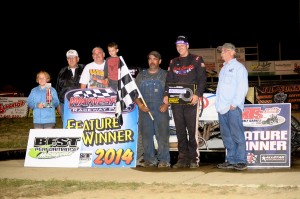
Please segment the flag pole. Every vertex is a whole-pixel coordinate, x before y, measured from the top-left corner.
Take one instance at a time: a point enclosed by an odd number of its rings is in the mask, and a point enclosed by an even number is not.
[[[135,85],[137,91],[142,101],[147,108],[146,102],[145,102],[143,97],[138,88],[133,78],[132,77],[131,73],[130,73],[126,64],[122,56],[119,56],[119,57],[121,61],[122,62],[123,62],[126,67],[125,68],[126,71],[127,69],[126,74],[128,74],[133,81],[133,82]],[[150,111],[148,113],[150,116],[153,121],[154,119]],[[118,79],[120,79],[121,75],[119,73],[118,75]]]
[[[137,86],[137,90],[142,101],[144,105],[148,108],[148,107],[143,97],[138,88]],[[153,122],[154,120],[152,113],[149,111],[148,113],[152,120]],[[123,57],[121,55],[120,58],[123,62],[126,66],[124,59],[123,61]],[[128,73],[131,77],[133,79],[129,71],[128,72]]]
[[[139,96],[140,96],[142,101],[144,105],[148,108],[148,107],[144,99],[142,94],[137,86],[136,86],[138,93],[139,91]],[[153,122],[154,120],[154,119],[151,112],[150,111],[148,112],[152,120]],[[120,56],[121,61],[123,61],[123,63],[127,66],[122,56]],[[128,73],[131,77],[133,79],[131,74],[128,70]]]
[[[141,99],[144,105],[148,108],[146,103],[143,98],[141,94]],[[152,120],[154,121],[154,119],[150,111],[148,112]]]

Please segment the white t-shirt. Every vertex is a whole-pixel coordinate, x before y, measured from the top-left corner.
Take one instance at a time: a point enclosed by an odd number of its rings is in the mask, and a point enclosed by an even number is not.
[[[92,62],[86,65],[81,75],[81,77],[79,83],[82,84],[87,84],[87,88],[104,88],[108,86],[103,84],[104,76],[104,69],[105,61],[101,64],[100,65],[94,62]]]

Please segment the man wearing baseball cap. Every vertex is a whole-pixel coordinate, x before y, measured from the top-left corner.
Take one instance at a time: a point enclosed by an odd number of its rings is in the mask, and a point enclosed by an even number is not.
[[[69,91],[69,90],[78,89],[80,88],[79,80],[82,72],[84,68],[84,64],[78,64],[79,60],[79,58],[78,54],[76,50],[71,49],[67,51],[66,56],[68,64],[68,66],[63,67],[59,72],[57,79],[56,88],[58,95],[60,103],[60,105],[58,109],[61,116],[62,122],[63,120],[64,106],[64,101],[65,93]]]
[[[166,76],[168,72],[159,67],[162,60],[159,52],[155,51],[151,51],[148,55],[148,62],[149,68],[141,71],[137,76],[135,81],[143,97],[143,101],[140,97],[135,100],[139,108],[139,117],[138,121],[139,133],[141,134],[144,153],[144,167],[170,168],[169,137],[169,123],[168,104],[163,103]],[[154,146],[154,136],[156,137],[158,145],[157,154]],[[152,120],[151,115],[152,115],[154,120]]]
[[[178,142],[178,150],[179,154],[177,163],[172,168],[199,168],[198,134],[198,127],[197,127],[199,115],[199,100],[203,95],[206,84],[206,68],[202,57],[189,53],[189,43],[186,36],[178,36],[175,43],[179,56],[171,60],[169,65],[164,96],[164,103],[168,104],[168,100],[169,84],[173,84],[184,85],[189,84],[196,88],[195,92],[192,94],[190,102],[185,105],[175,104],[171,104],[172,111],[174,118],[175,125]]]
[[[235,46],[231,43],[224,43],[223,45],[218,47],[218,49],[224,62],[219,74],[218,83],[216,93],[216,100],[215,104],[218,114],[220,130],[223,142],[226,149],[226,155],[225,162],[217,165],[218,168],[223,169],[230,169],[243,170],[247,169],[246,140],[245,142],[244,128],[242,120],[242,113],[244,108],[244,104],[248,89],[248,73],[244,65],[235,58],[236,52]]]

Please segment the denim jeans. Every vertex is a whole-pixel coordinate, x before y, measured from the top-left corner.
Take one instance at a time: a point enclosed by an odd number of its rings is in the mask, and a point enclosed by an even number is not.
[[[152,120],[149,114],[141,111],[139,111],[139,132],[142,136],[142,140],[144,151],[144,160],[155,164],[161,161],[170,163],[169,142],[169,116],[168,111],[161,113],[159,110],[159,106],[162,104],[150,103],[147,105],[150,110],[154,120]],[[157,155],[154,146],[154,136],[156,136],[158,146]]]
[[[229,110],[227,113],[223,114],[218,113],[220,129],[221,134],[224,146],[225,146],[226,150],[226,161],[232,164],[241,163],[247,163],[246,146],[246,142],[244,132],[244,127],[242,121],[242,110],[238,107],[234,110]]]

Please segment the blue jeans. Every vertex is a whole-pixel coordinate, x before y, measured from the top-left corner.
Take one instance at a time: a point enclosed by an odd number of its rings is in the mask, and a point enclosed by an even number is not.
[[[223,114],[218,113],[220,129],[221,134],[224,146],[225,146],[226,150],[226,161],[232,164],[243,163],[247,164],[246,143],[244,132],[244,127],[242,121],[242,110],[238,107],[234,110],[229,110],[227,113]]]
[[[161,161],[170,163],[169,142],[169,116],[168,111],[161,113],[159,109],[160,104],[154,103],[147,104],[154,119],[154,122],[151,118],[149,114],[141,111],[139,111],[139,132],[142,136],[142,140],[144,151],[144,160],[155,164]],[[156,136],[158,147],[157,153],[156,155],[154,144],[154,136]]]
[[[48,123],[42,124],[34,123],[34,129],[51,129],[55,128],[55,123]]]

